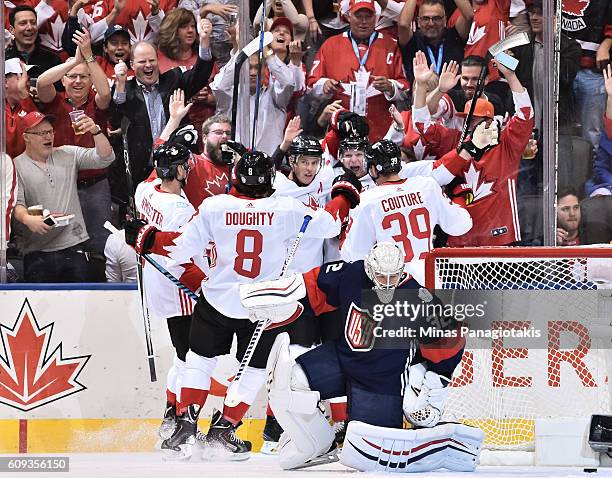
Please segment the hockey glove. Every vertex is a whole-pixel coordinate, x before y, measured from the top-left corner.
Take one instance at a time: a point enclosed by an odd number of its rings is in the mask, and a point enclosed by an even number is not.
[[[474,198],[472,187],[465,183],[461,183],[454,187],[450,195],[451,199],[453,203],[458,204],[463,207],[469,205],[473,202]]]
[[[459,149],[467,151],[475,160],[479,160],[485,152],[499,144],[499,133],[500,127],[498,121],[493,121],[488,128],[484,119],[475,127],[470,137],[462,143]]]
[[[442,416],[446,405],[448,401],[449,393],[448,385],[450,381],[449,379],[432,371],[427,371],[423,363],[409,367],[409,382],[404,389],[403,409],[406,419],[416,426],[429,427],[435,426],[440,420]]]
[[[369,133],[369,125],[367,121],[364,117],[352,112],[345,110],[341,110],[337,113],[333,114],[330,120],[331,128],[339,132],[340,140],[349,137],[367,137]]]
[[[139,219],[131,219],[126,222],[124,229],[125,229],[125,239],[126,243],[134,248],[139,255],[146,254],[153,246],[155,238],[155,233],[159,230],[154,226]]]
[[[339,195],[342,195],[349,201],[351,209],[356,207],[360,202],[360,193],[362,189],[362,183],[352,171],[348,171],[343,174],[335,178],[332,185],[331,195],[332,199]]]

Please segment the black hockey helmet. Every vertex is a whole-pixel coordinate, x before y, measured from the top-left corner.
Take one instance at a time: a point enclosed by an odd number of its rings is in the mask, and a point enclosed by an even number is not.
[[[398,173],[401,169],[401,152],[398,146],[394,143],[388,140],[383,139],[374,143],[366,148],[365,155],[368,172],[370,171],[370,167],[374,166],[378,174],[389,175],[389,174]]]
[[[274,161],[268,154],[259,151],[245,152],[235,164],[232,173],[232,183],[238,192],[250,197],[267,197],[271,195],[273,191],[273,185],[276,173]]]
[[[236,163],[242,155],[247,152],[247,148],[240,143],[232,140],[227,141],[219,145],[221,152],[221,163],[223,164],[232,165]]]
[[[181,127],[173,132],[167,140],[167,144],[180,144],[184,146],[192,152],[195,153],[197,152],[197,147],[198,133],[194,126],[190,124]]]
[[[351,136],[345,138],[341,140],[338,153],[340,157],[344,152],[349,150],[360,151],[365,151],[369,144],[367,137]]]
[[[152,157],[156,170],[157,176],[162,179],[176,179],[177,175],[177,166],[182,165],[187,173],[189,170],[189,161],[191,157],[191,153],[187,147],[180,144],[175,144],[163,143],[153,150]]]
[[[300,135],[294,138],[290,146],[288,151],[289,157],[296,157],[301,155],[312,156],[322,156],[323,152],[321,145],[318,139],[312,136]]]

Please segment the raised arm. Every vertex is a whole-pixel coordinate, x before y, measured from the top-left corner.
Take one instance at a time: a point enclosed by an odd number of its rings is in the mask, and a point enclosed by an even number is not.
[[[92,81],[94,87],[96,91],[95,100],[97,107],[101,110],[106,110],[110,104],[111,100],[111,95],[109,83],[105,73],[95,59],[92,51],[90,35],[88,31],[76,31],[72,39],[79,49],[82,57],[87,65]]]
[[[404,4],[398,20],[398,41],[401,46],[405,46],[411,40],[413,35],[412,24],[414,19],[414,15],[416,10],[416,0],[407,0]]]
[[[77,48],[76,56],[63,63],[51,68],[40,75],[37,80],[36,87],[39,100],[43,103],[48,103],[52,102],[56,95],[56,90],[54,86],[54,83],[61,80],[63,76],[75,67],[85,61]]]

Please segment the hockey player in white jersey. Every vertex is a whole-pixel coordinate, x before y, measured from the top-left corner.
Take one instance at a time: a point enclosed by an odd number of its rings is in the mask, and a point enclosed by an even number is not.
[[[163,421],[158,434],[163,441],[172,435],[176,424],[176,410],[178,403],[181,377],[185,367],[185,361],[189,346],[189,333],[194,301],[171,283],[151,265],[145,261],[143,267],[143,278],[148,309],[153,318],[167,321],[171,341],[175,349],[174,361],[167,374],[166,407]],[[152,157],[159,180],[140,182],[135,193],[135,203],[141,217],[161,231],[178,231],[181,226],[188,222],[195,212],[182,190],[189,173],[190,152],[184,145],[167,143],[155,148]],[[154,254],[152,258],[166,268],[168,262],[166,257]],[[192,265],[187,267],[196,268]]]
[[[170,257],[171,261],[168,268],[191,288],[198,288],[200,284],[189,283],[194,278],[181,275],[182,265],[194,261],[205,269],[208,276],[194,310],[185,370],[181,391],[182,415],[177,419],[178,425],[171,438],[163,442],[162,447],[177,459],[190,458],[196,441],[197,419],[210,389],[210,379],[218,356],[229,353],[234,335],[237,339],[237,359],[241,360],[255,328],[239,299],[239,285],[254,281],[274,279],[279,276],[289,246],[307,215],[312,217],[304,236],[325,238],[338,235],[342,219],[359,201],[359,190],[348,180],[338,177],[331,191],[332,199],[324,209],[308,207],[293,198],[272,196],[275,173],[273,160],[263,152],[244,153],[232,171],[233,188],[231,194],[211,197],[204,200],[197,213],[178,234],[161,232],[151,224],[133,221],[126,225],[126,241],[141,253],[153,252]],[[225,405],[222,412],[215,412],[208,435],[198,434],[198,444],[227,451],[230,459],[243,459],[249,456],[250,444],[236,437],[235,431],[265,380],[265,366],[268,354],[278,330],[269,330],[263,334],[242,377],[241,388],[242,402],[232,407]],[[206,248],[215,250],[215,262],[208,267],[203,254]]]
[[[375,183],[367,171],[365,157],[365,151],[369,144],[367,137],[354,136],[350,136],[341,140],[338,152],[338,162],[334,168],[335,173],[339,175],[348,170],[352,171],[362,183],[363,191],[375,186]]]
[[[462,197],[456,199],[461,205],[454,203],[444,195],[436,178],[444,177],[448,173],[437,167],[430,172],[432,177],[418,176],[402,179],[399,174],[402,169],[399,147],[388,140],[381,140],[367,149],[366,158],[368,171],[378,186],[364,192],[360,207],[351,212],[352,222],[341,250],[343,260],[350,262],[364,259],[374,244],[385,241],[397,243],[404,253],[406,270],[419,284],[424,285],[424,268],[423,261],[425,254],[432,249],[434,228],[438,224],[448,235],[462,235],[469,231],[472,225],[471,217],[463,207],[466,203]],[[465,164],[472,156],[463,148],[459,153],[452,151],[442,158],[443,163],[449,156],[457,158]],[[469,190],[464,190],[463,194],[469,194]]]

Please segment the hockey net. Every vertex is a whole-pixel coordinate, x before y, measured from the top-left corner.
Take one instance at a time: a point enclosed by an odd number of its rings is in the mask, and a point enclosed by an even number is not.
[[[578,294],[578,298],[563,305],[562,313],[551,305],[551,290],[602,289],[612,288],[612,247],[600,247],[534,248],[446,248],[433,250],[426,260],[426,286],[438,289],[501,290],[501,300],[512,301],[511,290],[529,290],[529,301],[514,305],[514,312],[523,307],[538,311],[547,325],[548,348],[531,349],[505,347],[502,339],[468,338],[463,359],[453,377],[451,393],[444,419],[463,421],[480,427],[486,432],[485,448],[492,450],[515,450],[534,451],[534,423],[537,418],[576,418],[609,411],[609,400],[606,363],[607,352],[602,345],[603,341],[590,336],[584,321],[602,314],[601,302]],[[573,348],[563,349],[560,338],[573,335]],[[512,313],[513,318],[499,317],[500,321],[516,319],[516,313]],[[611,326],[608,312],[607,327]]]

